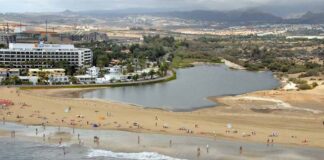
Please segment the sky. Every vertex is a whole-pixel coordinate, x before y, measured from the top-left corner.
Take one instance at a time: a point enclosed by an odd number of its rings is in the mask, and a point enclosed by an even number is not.
[[[233,10],[238,9],[255,7],[280,6],[286,6],[290,8],[297,8],[301,9],[304,8],[310,10],[321,7],[324,11],[324,0],[0,0],[0,12],[53,12],[66,10],[68,9],[74,11],[97,10],[111,10],[133,8],[147,8],[156,9],[158,8],[176,10],[193,10],[197,9],[214,10]]]

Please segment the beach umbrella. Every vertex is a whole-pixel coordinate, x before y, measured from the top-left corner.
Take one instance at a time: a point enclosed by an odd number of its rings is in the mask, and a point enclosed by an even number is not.
[[[228,129],[232,129],[232,124],[230,123],[228,123],[227,126]]]

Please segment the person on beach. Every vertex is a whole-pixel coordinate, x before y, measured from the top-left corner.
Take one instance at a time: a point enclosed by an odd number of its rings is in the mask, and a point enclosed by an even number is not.
[[[98,136],[97,138],[97,148],[99,146],[100,142],[100,140]]]
[[[38,134],[38,129],[36,127],[35,131],[36,137]]]
[[[243,147],[241,145],[239,151],[240,149],[240,156],[243,152]]]
[[[43,134],[43,140],[45,143],[45,138],[46,138],[45,134]]]
[[[209,153],[209,145],[207,143],[206,148],[206,152]]]
[[[267,146],[269,146],[270,140],[268,137],[267,142]]]
[[[80,140],[80,134],[78,132],[77,138],[78,136],[78,140]]]
[[[63,155],[65,156],[66,155],[66,151],[64,145],[62,149],[63,149]]]
[[[170,140],[169,142],[169,146],[171,149],[172,145],[172,140]]]
[[[198,147],[197,150],[197,157],[200,157],[200,147]]]
[[[44,132],[46,129],[45,124],[43,122],[42,124]]]
[[[59,143],[59,145],[61,145],[63,140],[64,139],[60,138]]]
[[[274,140],[272,138],[271,142],[272,146],[274,144]]]
[[[15,138],[15,131],[11,131],[11,138]]]
[[[5,125],[5,117],[3,117],[3,125]]]
[[[98,144],[96,145],[99,146],[99,137],[98,136],[94,136],[94,144]]]

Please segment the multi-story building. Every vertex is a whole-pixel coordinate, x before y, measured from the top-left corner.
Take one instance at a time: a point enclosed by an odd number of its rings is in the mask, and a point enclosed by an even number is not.
[[[20,70],[18,69],[12,69],[0,68],[0,82],[1,82],[7,78],[12,77],[18,77],[20,74]]]
[[[8,43],[12,43],[16,41],[16,35],[15,35],[11,33],[7,34],[3,32],[0,32],[0,44],[4,44],[7,45]]]
[[[50,44],[45,44],[39,43],[41,44],[19,43],[10,43],[8,49],[0,49],[0,63],[7,67],[14,68],[41,68],[39,67],[47,68],[51,68],[57,62],[63,61],[67,62],[70,66],[81,67],[85,66],[86,67],[90,67],[92,63],[93,55],[91,49],[81,48],[75,48],[74,45]]]
[[[18,69],[12,69],[0,68],[0,77],[13,77],[18,76],[16,77],[20,76],[20,70]]]

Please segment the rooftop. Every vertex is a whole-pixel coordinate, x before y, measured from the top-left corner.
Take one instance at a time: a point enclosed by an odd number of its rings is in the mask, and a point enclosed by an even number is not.
[[[37,44],[29,43],[10,43],[9,45],[9,49],[75,49],[74,45],[58,44],[45,44],[41,43]]]
[[[74,48],[76,47],[72,44],[53,44],[35,43],[10,43],[8,49],[0,49],[0,50],[5,51],[11,50],[20,51],[80,51],[87,50],[89,49],[83,48]]]
[[[14,68],[0,68],[0,72],[8,72],[6,71],[14,72],[18,72],[21,70]]]
[[[40,71],[49,72],[54,71],[52,72],[56,71],[60,71],[65,72],[65,69],[57,68],[59,69],[39,69],[35,68],[37,69],[29,69],[30,72],[39,72]]]

